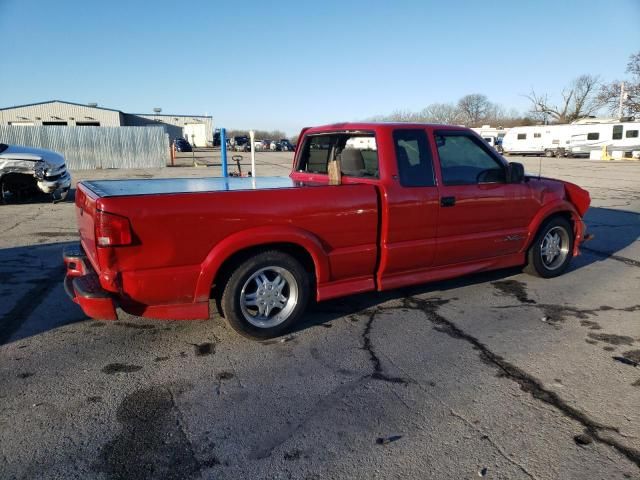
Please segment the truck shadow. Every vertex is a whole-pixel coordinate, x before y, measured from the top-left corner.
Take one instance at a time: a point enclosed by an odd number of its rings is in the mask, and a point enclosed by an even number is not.
[[[624,263],[625,257],[619,255],[618,253],[635,242],[640,238],[640,214],[625,210],[591,207],[585,216],[588,232],[595,235],[594,239],[584,244],[582,249],[583,255],[574,260],[572,267],[577,268],[599,261],[605,260],[611,257]],[[628,259],[631,264],[635,263],[640,267],[640,262]]]
[[[38,334],[64,325],[86,319],[86,317],[77,305],[70,301],[64,292],[63,283],[65,272],[62,262],[62,249],[71,242],[59,242],[0,249],[0,345],[16,340]]]

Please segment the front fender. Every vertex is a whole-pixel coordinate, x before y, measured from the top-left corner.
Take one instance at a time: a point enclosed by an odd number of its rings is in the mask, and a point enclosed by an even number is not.
[[[559,213],[568,213],[573,221],[574,229],[574,249],[573,254],[576,255],[579,253],[579,246],[583,240],[585,227],[581,217],[573,204],[563,199],[560,199],[546,205],[540,210],[539,210],[530,223],[528,229],[528,237],[521,252],[526,252],[529,248],[542,224],[550,217]]]
[[[252,228],[235,233],[225,238],[214,247],[201,264],[201,269],[196,288],[195,297],[196,302],[208,301],[213,281],[223,263],[235,253],[248,248],[278,243],[295,244],[305,249],[310,255],[314,263],[317,285],[327,282],[330,277],[330,267],[327,253],[318,238],[310,232],[296,227],[279,225],[277,226],[264,226]]]

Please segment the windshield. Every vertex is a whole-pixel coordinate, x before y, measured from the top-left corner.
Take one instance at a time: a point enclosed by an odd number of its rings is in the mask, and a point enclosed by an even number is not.
[[[8,147],[8,145],[0,143],[0,153],[7,149]]]

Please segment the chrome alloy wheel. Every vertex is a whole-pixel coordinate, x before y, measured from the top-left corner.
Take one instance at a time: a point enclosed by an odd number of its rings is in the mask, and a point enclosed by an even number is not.
[[[548,231],[543,238],[540,249],[540,253],[542,262],[545,267],[550,270],[554,270],[562,266],[569,253],[570,240],[568,232],[563,228],[559,226],[555,226]]]
[[[298,285],[292,273],[281,267],[269,266],[260,269],[253,273],[245,282],[240,293],[240,305],[243,316],[251,324],[259,328],[273,328],[286,320],[297,305],[299,294]]]

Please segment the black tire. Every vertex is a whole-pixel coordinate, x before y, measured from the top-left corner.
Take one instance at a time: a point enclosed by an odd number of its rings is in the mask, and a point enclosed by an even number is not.
[[[280,336],[299,320],[306,308],[309,299],[311,282],[308,273],[297,259],[281,251],[271,250],[254,255],[241,263],[229,277],[221,297],[221,306],[225,317],[233,329],[245,337],[256,339],[266,339]],[[267,282],[261,282],[261,274],[265,276]],[[278,288],[281,281],[286,283]],[[248,305],[253,301],[257,305]],[[262,303],[262,308],[256,303]],[[286,301],[280,300],[286,297]]]
[[[556,277],[565,272],[573,256],[574,238],[573,230],[569,221],[565,217],[556,216],[543,223],[536,235],[534,240],[527,253],[527,258],[528,262],[524,270],[527,273],[544,278],[551,278]],[[542,253],[545,247],[553,252],[547,256]],[[553,244],[555,237],[559,239],[557,246]],[[551,255],[557,250],[557,256],[551,259]]]
[[[9,186],[9,182],[1,178],[0,179],[0,205],[5,205],[11,203],[12,197],[14,197],[11,192]]]
[[[555,152],[552,150],[547,149],[546,151],[545,149],[545,157],[550,158],[551,158],[555,156]]]
[[[7,203],[7,201],[5,197],[5,192],[6,186],[4,181],[0,178],[0,205],[3,205]]]

